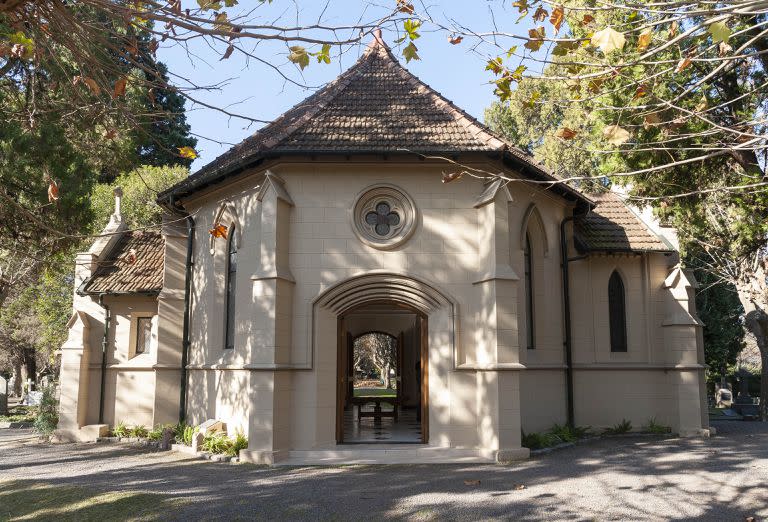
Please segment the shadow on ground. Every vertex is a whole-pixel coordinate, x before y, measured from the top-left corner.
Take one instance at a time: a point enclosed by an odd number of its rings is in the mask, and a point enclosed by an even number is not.
[[[685,520],[695,519],[742,520],[746,517],[768,518],[768,425],[760,423],[724,423],[717,423],[720,435],[711,439],[657,439],[640,437],[600,440],[508,466],[482,465],[418,465],[276,468],[206,462],[185,458],[177,454],[113,445],[64,445],[16,444],[12,457],[0,441],[0,469],[12,482],[0,482],[0,518],[7,505],[21,506],[9,518],[34,516],[23,495],[47,494],[51,489],[70,492],[62,502],[81,510],[79,518],[101,518],[98,510],[105,507],[108,519],[131,518],[135,506],[157,506],[157,511],[146,510],[140,518],[187,519],[377,519],[392,518],[416,520],[446,519],[511,518],[518,520],[611,520],[644,519]],[[36,510],[57,509],[55,503],[35,505]],[[77,504],[87,498],[94,506]]]

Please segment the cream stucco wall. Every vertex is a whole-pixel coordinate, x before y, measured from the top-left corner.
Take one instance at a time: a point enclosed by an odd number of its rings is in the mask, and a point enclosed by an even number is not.
[[[196,221],[191,287],[191,310],[186,419],[194,424],[216,417],[250,438],[245,460],[275,462],[293,450],[335,447],[339,317],[368,302],[385,300],[407,306],[428,319],[429,446],[445,448],[472,448],[499,455],[501,459],[525,457],[528,451],[520,447],[521,432],[540,431],[567,421],[560,241],[560,222],[574,210],[571,203],[545,187],[515,181],[491,190],[480,180],[469,176],[445,185],[440,180],[446,164],[359,158],[355,160],[282,161],[244,172],[223,186],[214,186],[182,202]],[[700,327],[690,306],[692,285],[671,256],[651,253],[639,255],[594,255],[570,262],[575,424],[607,427],[627,417],[638,427],[653,417],[683,433],[694,433],[703,427],[700,391],[703,374]],[[110,370],[108,419],[150,423],[173,418],[178,408],[186,234],[181,224],[166,227],[165,286],[158,300],[115,301],[114,335],[123,340],[132,311],[156,308],[158,315],[158,357],[139,370],[117,350]],[[414,233],[402,244],[386,251],[367,246],[353,231],[351,211],[359,194],[380,182],[394,185],[411,197],[417,210]],[[629,347],[627,353],[610,353],[607,314],[607,280],[615,269],[621,273],[626,288]],[[207,232],[216,222],[228,226],[237,247],[235,347],[225,350],[225,304],[227,240],[214,240]],[[523,247],[527,232],[532,240],[535,347],[527,350]],[[72,338],[87,330],[92,348],[100,344],[98,310],[83,301],[93,324],[73,323]],[[473,166],[495,172],[499,164],[479,162]],[[87,387],[92,391],[99,373],[90,372]],[[568,226],[569,257],[577,256]],[[130,403],[125,394],[140,394],[140,403]],[[89,392],[88,412],[93,411],[94,393]]]

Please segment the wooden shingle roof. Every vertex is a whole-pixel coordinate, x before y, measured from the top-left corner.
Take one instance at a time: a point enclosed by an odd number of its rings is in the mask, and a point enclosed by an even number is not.
[[[124,234],[111,251],[100,263],[99,267],[90,278],[85,281],[79,291],[83,294],[135,294],[139,293],[154,294],[159,293],[163,285],[164,251],[165,241],[160,233],[152,231],[132,231]]]
[[[660,238],[615,194],[609,192],[601,194],[590,194],[590,198],[596,203],[596,207],[585,216],[578,219],[575,224],[575,232],[577,240],[583,250],[597,252],[671,252],[675,249]]]

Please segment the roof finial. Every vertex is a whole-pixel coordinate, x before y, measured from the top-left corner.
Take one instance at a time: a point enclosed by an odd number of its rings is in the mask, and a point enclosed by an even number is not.
[[[118,186],[114,188],[113,193],[115,200],[114,211],[113,215],[117,217],[118,221],[122,219],[121,208],[121,204],[123,193],[122,188]]]
[[[385,47],[383,48],[388,48],[382,37],[382,33],[381,29],[377,27],[372,31],[373,39],[369,44],[369,48],[374,48],[380,46]]]

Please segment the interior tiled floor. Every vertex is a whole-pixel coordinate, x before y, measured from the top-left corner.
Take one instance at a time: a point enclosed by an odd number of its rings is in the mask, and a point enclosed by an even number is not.
[[[417,412],[415,408],[400,409],[397,421],[390,417],[375,419],[371,417],[364,417],[358,422],[356,405],[344,411],[344,443],[421,443],[421,425],[416,416]],[[363,411],[373,411],[374,404],[363,405]],[[383,403],[382,410],[391,411],[392,407]]]

